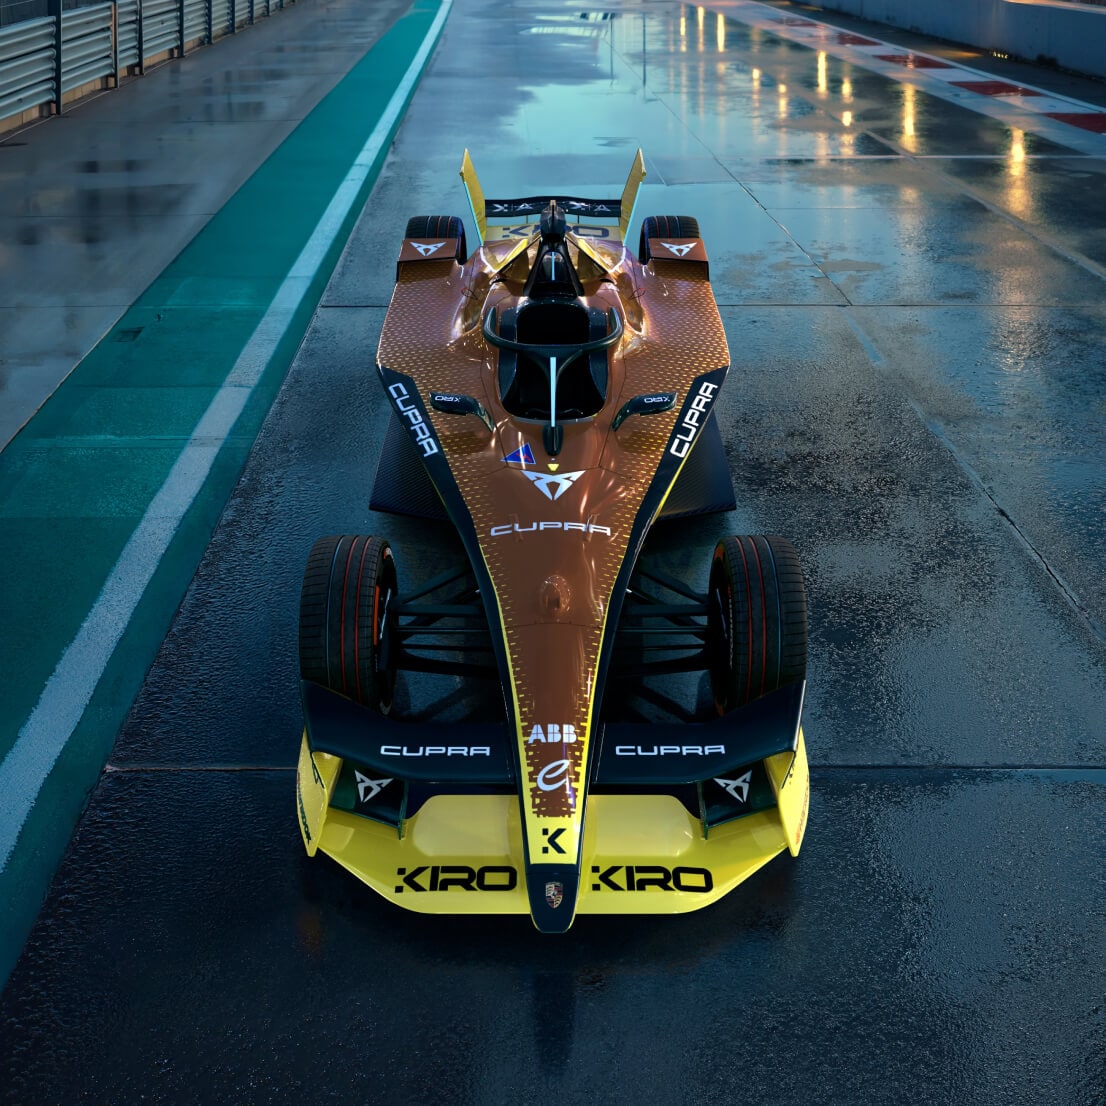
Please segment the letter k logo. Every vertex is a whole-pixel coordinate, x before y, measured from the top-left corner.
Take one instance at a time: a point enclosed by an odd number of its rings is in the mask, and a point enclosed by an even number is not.
[[[525,471],[521,473],[529,480],[550,500],[556,500],[580,477],[584,474],[584,470],[574,472],[558,474],[547,474]]]

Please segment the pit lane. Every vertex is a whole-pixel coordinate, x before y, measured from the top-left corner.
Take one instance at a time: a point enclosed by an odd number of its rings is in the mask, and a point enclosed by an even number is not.
[[[625,9],[604,28],[537,4],[495,5],[459,2],[381,179],[126,725],[33,935],[1,1001],[0,1087],[9,1102],[263,1102],[357,1097],[371,1101],[915,1102],[1092,1103],[1106,1099],[1103,691],[1104,644],[1101,221],[1094,189],[1103,161],[1037,135],[828,59],[822,100],[817,54],[726,22],[723,51],[709,14],[656,3]],[[455,163],[468,144],[483,178],[505,194],[553,179],[576,188],[618,181],[640,139],[652,161],[638,213],[694,213],[702,224],[734,362],[719,411],[739,498],[735,514],[658,531],[653,550],[673,568],[700,575],[719,531],[785,533],[801,551],[811,598],[811,661],[805,723],[812,764],[811,826],[798,862],[780,858],[715,908],[680,918],[580,918],[565,939],[540,938],[526,921],[419,917],[392,909],[324,860],[306,862],[296,833],[292,767],[299,735],[294,605],[306,550],[321,533],[363,531],[389,535],[407,572],[426,573],[458,552],[446,529],[369,513],[365,505],[387,410],[371,365],[403,224],[410,213],[464,212]],[[830,94],[847,80],[863,127],[850,148]],[[427,687],[422,709],[446,718],[457,705]],[[752,69],[773,77],[754,95]]]

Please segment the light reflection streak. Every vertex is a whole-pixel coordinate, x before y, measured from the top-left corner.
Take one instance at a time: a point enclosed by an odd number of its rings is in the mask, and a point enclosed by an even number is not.
[[[916,149],[915,108],[916,90],[912,85],[903,85],[903,94],[902,145],[913,153]]]
[[[851,102],[853,97],[853,90],[851,80],[845,77],[842,82],[841,88],[842,100],[847,103]]]
[[[821,96],[825,96],[828,90],[827,71],[827,56],[825,52],[819,52],[817,56],[817,89]]]
[[[700,6],[697,9],[697,52],[703,53],[705,48],[704,43],[704,31],[705,9]]]
[[[717,49],[719,53],[725,52],[725,19],[721,12],[717,14],[716,33]]]
[[[1007,208],[1020,218],[1028,219],[1033,216],[1032,196],[1026,176],[1026,163],[1025,132],[1013,127],[1010,150],[1006,163],[1006,187],[1004,199]]]

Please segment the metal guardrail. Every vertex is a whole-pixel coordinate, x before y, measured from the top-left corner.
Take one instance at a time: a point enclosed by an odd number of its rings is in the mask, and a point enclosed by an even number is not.
[[[64,93],[98,79],[115,75],[116,68],[112,30],[115,6],[110,1],[105,3],[64,12],[61,21],[61,91]]]
[[[182,38],[184,45],[199,40],[206,42],[210,40],[210,32],[207,13],[208,5],[204,0],[183,0],[181,8],[181,20]]]
[[[284,7],[289,0],[109,0],[92,6],[61,11],[62,0],[51,0],[55,14],[0,27],[0,130],[4,120],[47,105],[60,114],[65,93],[97,81],[117,84],[120,76],[144,72],[145,62],[160,55],[181,56],[189,46],[208,44]]]
[[[233,0],[208,0],[210,25],[212,39],[234,31],[233,10]]]
[[[139,0],[119,0],[116,4],[116,46],[119,71],[125,71],[140,66],[142,61],[141,40],[141,9]]]
[[[180,0],[142,0],[141,9],[143,59],[168,51],[176,50],[181,47],[180,30]]]
[[[47,17],[16,24],[0,31],[0,118],[26,111],[52,99],[54,94],[56,42],[56,19]]]

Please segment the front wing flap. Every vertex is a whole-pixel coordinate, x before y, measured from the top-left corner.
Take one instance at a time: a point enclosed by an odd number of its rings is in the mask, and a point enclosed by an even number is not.
[[[686,784],[725,776],[743,767],[779,756],[789,765],[798,744],[805,683],[792,683],[714,721],[699,724],[611,723],[600,726],[599,751],[592,772],[592,785],[657,787]],[[476,725],[398,722],[312,682],[300,681],[308,748],[355,762],[376,773],[413,782],[441,782],[498,785],[515,784],[516,776],[510,750],[511,735],[505,725],[490,723]]]

